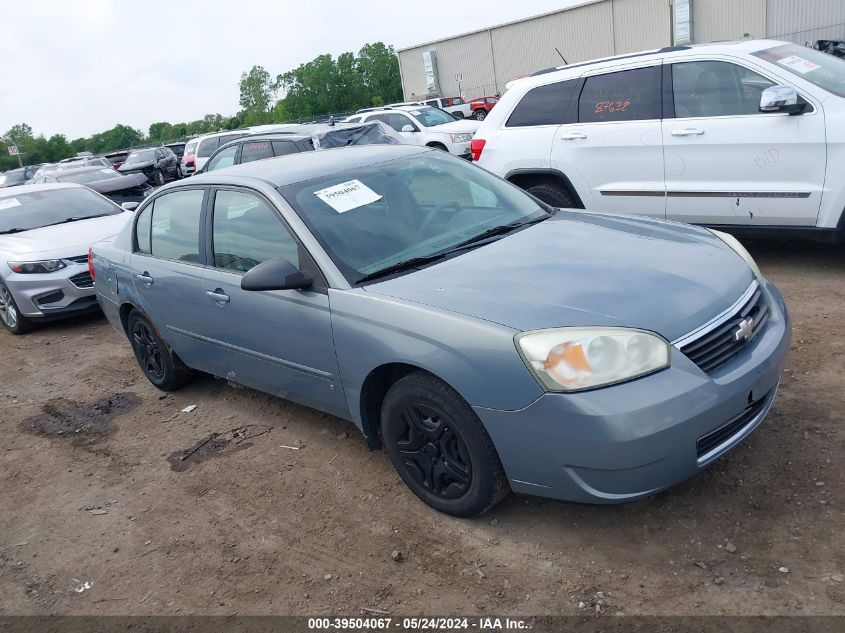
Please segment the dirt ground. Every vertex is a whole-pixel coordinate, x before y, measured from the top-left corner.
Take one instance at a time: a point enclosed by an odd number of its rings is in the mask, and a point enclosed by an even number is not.
[[[778,399],[767,421],[745,444],[691,480],[653,498],[621,506],[586,506],[513,496],[482,518],[464,521],[438,514],[417,500],[400,481],[384,453],[371,453],[350,423],[209,377],[165,398],[143,378],[127,345],[100,316],[54,324],[21,338],[0,331],[0,614],[362,614],[362,608],[405,614],[573,614],[591,612],[637,614],[845,614],[845,476],[845,412],[845,247],[763,241],[750,246],[763,270],[784,292],[794,321],[793,347]]]

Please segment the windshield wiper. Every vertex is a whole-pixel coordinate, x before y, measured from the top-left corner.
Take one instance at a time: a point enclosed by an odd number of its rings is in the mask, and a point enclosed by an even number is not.
[[[519,228],[535,224],[548,219],[549,215],[545,215],[534,220],[514,222],[493,227],[466,240],[440,253],[450,253],[464,248],[468,246],[482,242],[494,237],[502,236],[510,233]]]
[[[105,217],[111,214],[96,214],[98,215],[84,216],[75,216],[67,218],[58,222],[52,223],[43,226],[51,226],[78,221],[102,217]]]
[[[32,229],[26,228],[19,228],[15,227],[17,228],[12,228],[7,230],[1,231],[0,230],[0,234],[10,234],[22,232]]]
[[[358,284],[413,268],[445,258],[445,253],[438,252],[429,255],[417,257],[402,261],[384,268],[365,275],[356,281]]]

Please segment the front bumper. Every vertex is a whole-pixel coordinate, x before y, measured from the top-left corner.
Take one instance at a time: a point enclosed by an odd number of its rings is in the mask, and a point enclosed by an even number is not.
[[[614,386],[575,394],[546,393],[521,411],[504,411],[475,407],[497,449],[513,490],[522,493],[585,503],[618,503],[653,494],[688,478],[743,441],[761,423],[772,404],[790,345],[790,324],[784,300],[774,285],[762,282],[771,310],[769,321],[758,334],[737,356],[708,376],[674,347],[670,367],[651,376]]]
[[[84,313],[98,309],[95,291],[88,272],[87,264],[69,263],[67,267],[55,273],[43,274],[11,274],[3,280],[11,292],[20,313],[29,319],[45,319],[60,318]]]

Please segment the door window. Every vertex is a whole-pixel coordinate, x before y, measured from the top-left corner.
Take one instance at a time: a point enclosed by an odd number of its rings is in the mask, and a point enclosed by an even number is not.
[[[147,254],[151,254],[150,241],[150,236],[152,212],[153,205],[148,205],[141,213],[137,219],[135,227],[135,237],[136,251],[142,253]]]
[[[272,144],[273,151],[275,156],[280,156],[299,152],[294,142],[289,141],[273,141]]]
[[[515,127],[549,125],[559,125],[564,122],[566,110],[578,81],[573,79],[534,88],[527,92],[511,114],[506,124],[507,127]]]
[[[661,86],[660,75],[660,67],[655,66],[587,77],[579,99],[579,122],[584,123],[658,119],[661,118],[660,107]]]
[[[212,158],[209,162],[206,171],[211,171],[233,166],[238,147],[238,145],[233,145],[233,146],[223,149]]]
[[[407,116],[395,113],[389,113],[387,122],[390,127],[399,132],[401,132],[403,127],[409,125],[416,131],[419,129]]]
[[[757,73],[732,63],[717,61],[693,61],[672,64],[673,93],[675,116],[680,118],[691,117],[733,116],[759,114],[760,96],[765,89],[775,84]]]
[[[260,263],[273,259],[284,258],[291,262],[294,266],[299,267],[299,248],[296,241],[287,230],[274,210],[261,199],[254,195],[242,192],[221,190],[217,192],[214,203],[213,226],[213,246],[215,267],[240,273],[244,273]]]
[[[270,158],[274,156],[270,141],[254,141],[252,142],[244,143],[242,146],[241,157],[240,162],[243,163]]]
[[[199,250],[199,230],[204,190],[186,190],[165,194],[155,200],[152,206],[152,218],[150,236],[151,255],[177,261],[197,263],[200,261]]]

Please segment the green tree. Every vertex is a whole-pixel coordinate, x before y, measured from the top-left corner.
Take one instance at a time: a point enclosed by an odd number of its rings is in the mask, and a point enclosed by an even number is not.
[[[240,95],[239,102],[245,121],[249,120],[251,124],[259,124],[268,122],[273,99],[277,90],[270,73],[261,66],[255,64],[250,71],[242,74],[239,84]]]

